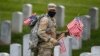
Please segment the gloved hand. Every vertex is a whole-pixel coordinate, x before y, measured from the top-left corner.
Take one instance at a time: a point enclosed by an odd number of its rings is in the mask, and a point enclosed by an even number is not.
[[[50,42],[54,44],[52,45],[59,45],[59,43],[56,39],[52,38],[51,37]]]
[[[56,45],[54,46],[60,45],[60,43],[58,42],[54,44]]]

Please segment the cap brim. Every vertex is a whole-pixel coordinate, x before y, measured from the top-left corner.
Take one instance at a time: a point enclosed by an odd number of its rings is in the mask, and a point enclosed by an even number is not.
[[[48,10],[56,10],[56,8],[48,8]]]

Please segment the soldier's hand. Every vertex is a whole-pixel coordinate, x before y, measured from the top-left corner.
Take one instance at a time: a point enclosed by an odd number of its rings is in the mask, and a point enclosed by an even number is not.
[[[56,39],[52,38],[51,37],[50,42],[53,43],[55,45],[58,41]]]

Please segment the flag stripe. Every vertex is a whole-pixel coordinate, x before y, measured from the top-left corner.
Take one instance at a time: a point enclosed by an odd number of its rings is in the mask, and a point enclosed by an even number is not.
[[[68,30],[70,34],[71,35],[72,35],[76,37],[81,37],[83,30],[83,24],[79,19],[75,19],[71,21],[67,26]]]
[[[66,52],[66,48],[64,42],[64,38],[62,38],[59,40],[60,46],[60,52],[62,53]]]

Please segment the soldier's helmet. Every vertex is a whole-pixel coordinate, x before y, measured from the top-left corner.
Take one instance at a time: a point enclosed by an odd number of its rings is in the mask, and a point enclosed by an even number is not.
[[[56,10],[56,4],[52,3],[49,3],[48,6],[48,10]]]

